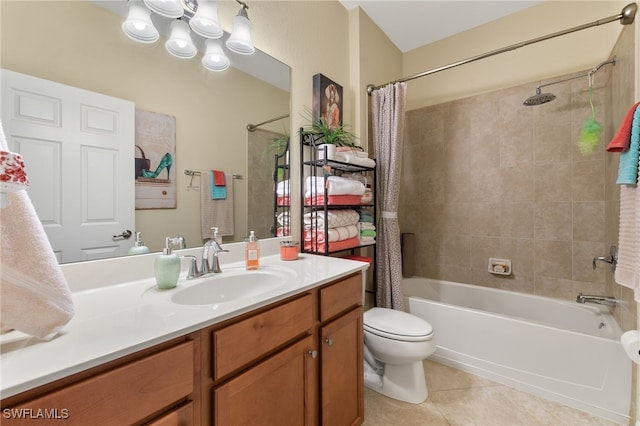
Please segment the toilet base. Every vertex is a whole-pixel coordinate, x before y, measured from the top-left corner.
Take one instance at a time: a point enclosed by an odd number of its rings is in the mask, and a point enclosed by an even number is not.
[[[377,383],[367,382],[365,379],[365,384],[368,388],[388,397],[413,404],[418,404],[424,402],[428,396],[428,392],[425,379],[423,364],[421,360],[410,364],[397,365],[385,364],[384,369],[384,374],[382,378],[382,386],[378,386]]]

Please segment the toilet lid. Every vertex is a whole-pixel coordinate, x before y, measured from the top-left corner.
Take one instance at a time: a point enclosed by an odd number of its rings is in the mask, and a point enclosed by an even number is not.
[[[433,328],[428,322],[414,315],[402,311],[383,308],[373,308],[365,311],[363,320],[365,330],[380,336],[398,340],[405,340],[409,341],[424,340],[428,339],[433,333]]]

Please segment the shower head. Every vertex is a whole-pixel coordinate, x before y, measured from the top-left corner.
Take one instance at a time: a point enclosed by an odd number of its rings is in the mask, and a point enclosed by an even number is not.
[[[553,101],[557,97],[551,93],[541,93],[541,88],[537,86],[536,90],[536,94],[526,99],[523,103],[523,105],[528,106],[534,106],[539,105]]]

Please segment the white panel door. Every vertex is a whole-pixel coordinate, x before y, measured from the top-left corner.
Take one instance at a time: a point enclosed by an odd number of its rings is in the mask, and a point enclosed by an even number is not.
[[[22,154],[31,185],[28,192],[60,263],[107,258],[126,254],[133,240],[112,238],[126,230],[135,231],[135,196],[134,163],[135,107],[132,102],[1,69],[2,123],[10,150]]]

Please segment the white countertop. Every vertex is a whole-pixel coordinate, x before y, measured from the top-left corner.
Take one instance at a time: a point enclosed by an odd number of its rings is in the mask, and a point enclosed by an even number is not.
[[[76,312],[74,317],[53,340],[45,342],[15,331],[2,335],[0,339],[0,398],[5,398],[169,340],[241,314],[353,273],[367,269],[369,264],[319,255],[301,254],[299,260],[286,262],[280,260],[279,255],[272,255],[261,258],[261,270],[285,268],[296,276],[288,284],[257,296],[213,305],[180,305],[171,301],[171,296],[181,289],[198,284],[209,276],[193,280],[186,280],[184,270],[175,289],[158,290],[153,277],[134,281],[75,291],[73,297]],[[245,269],[243,261],[222,264],[222,274]]]

